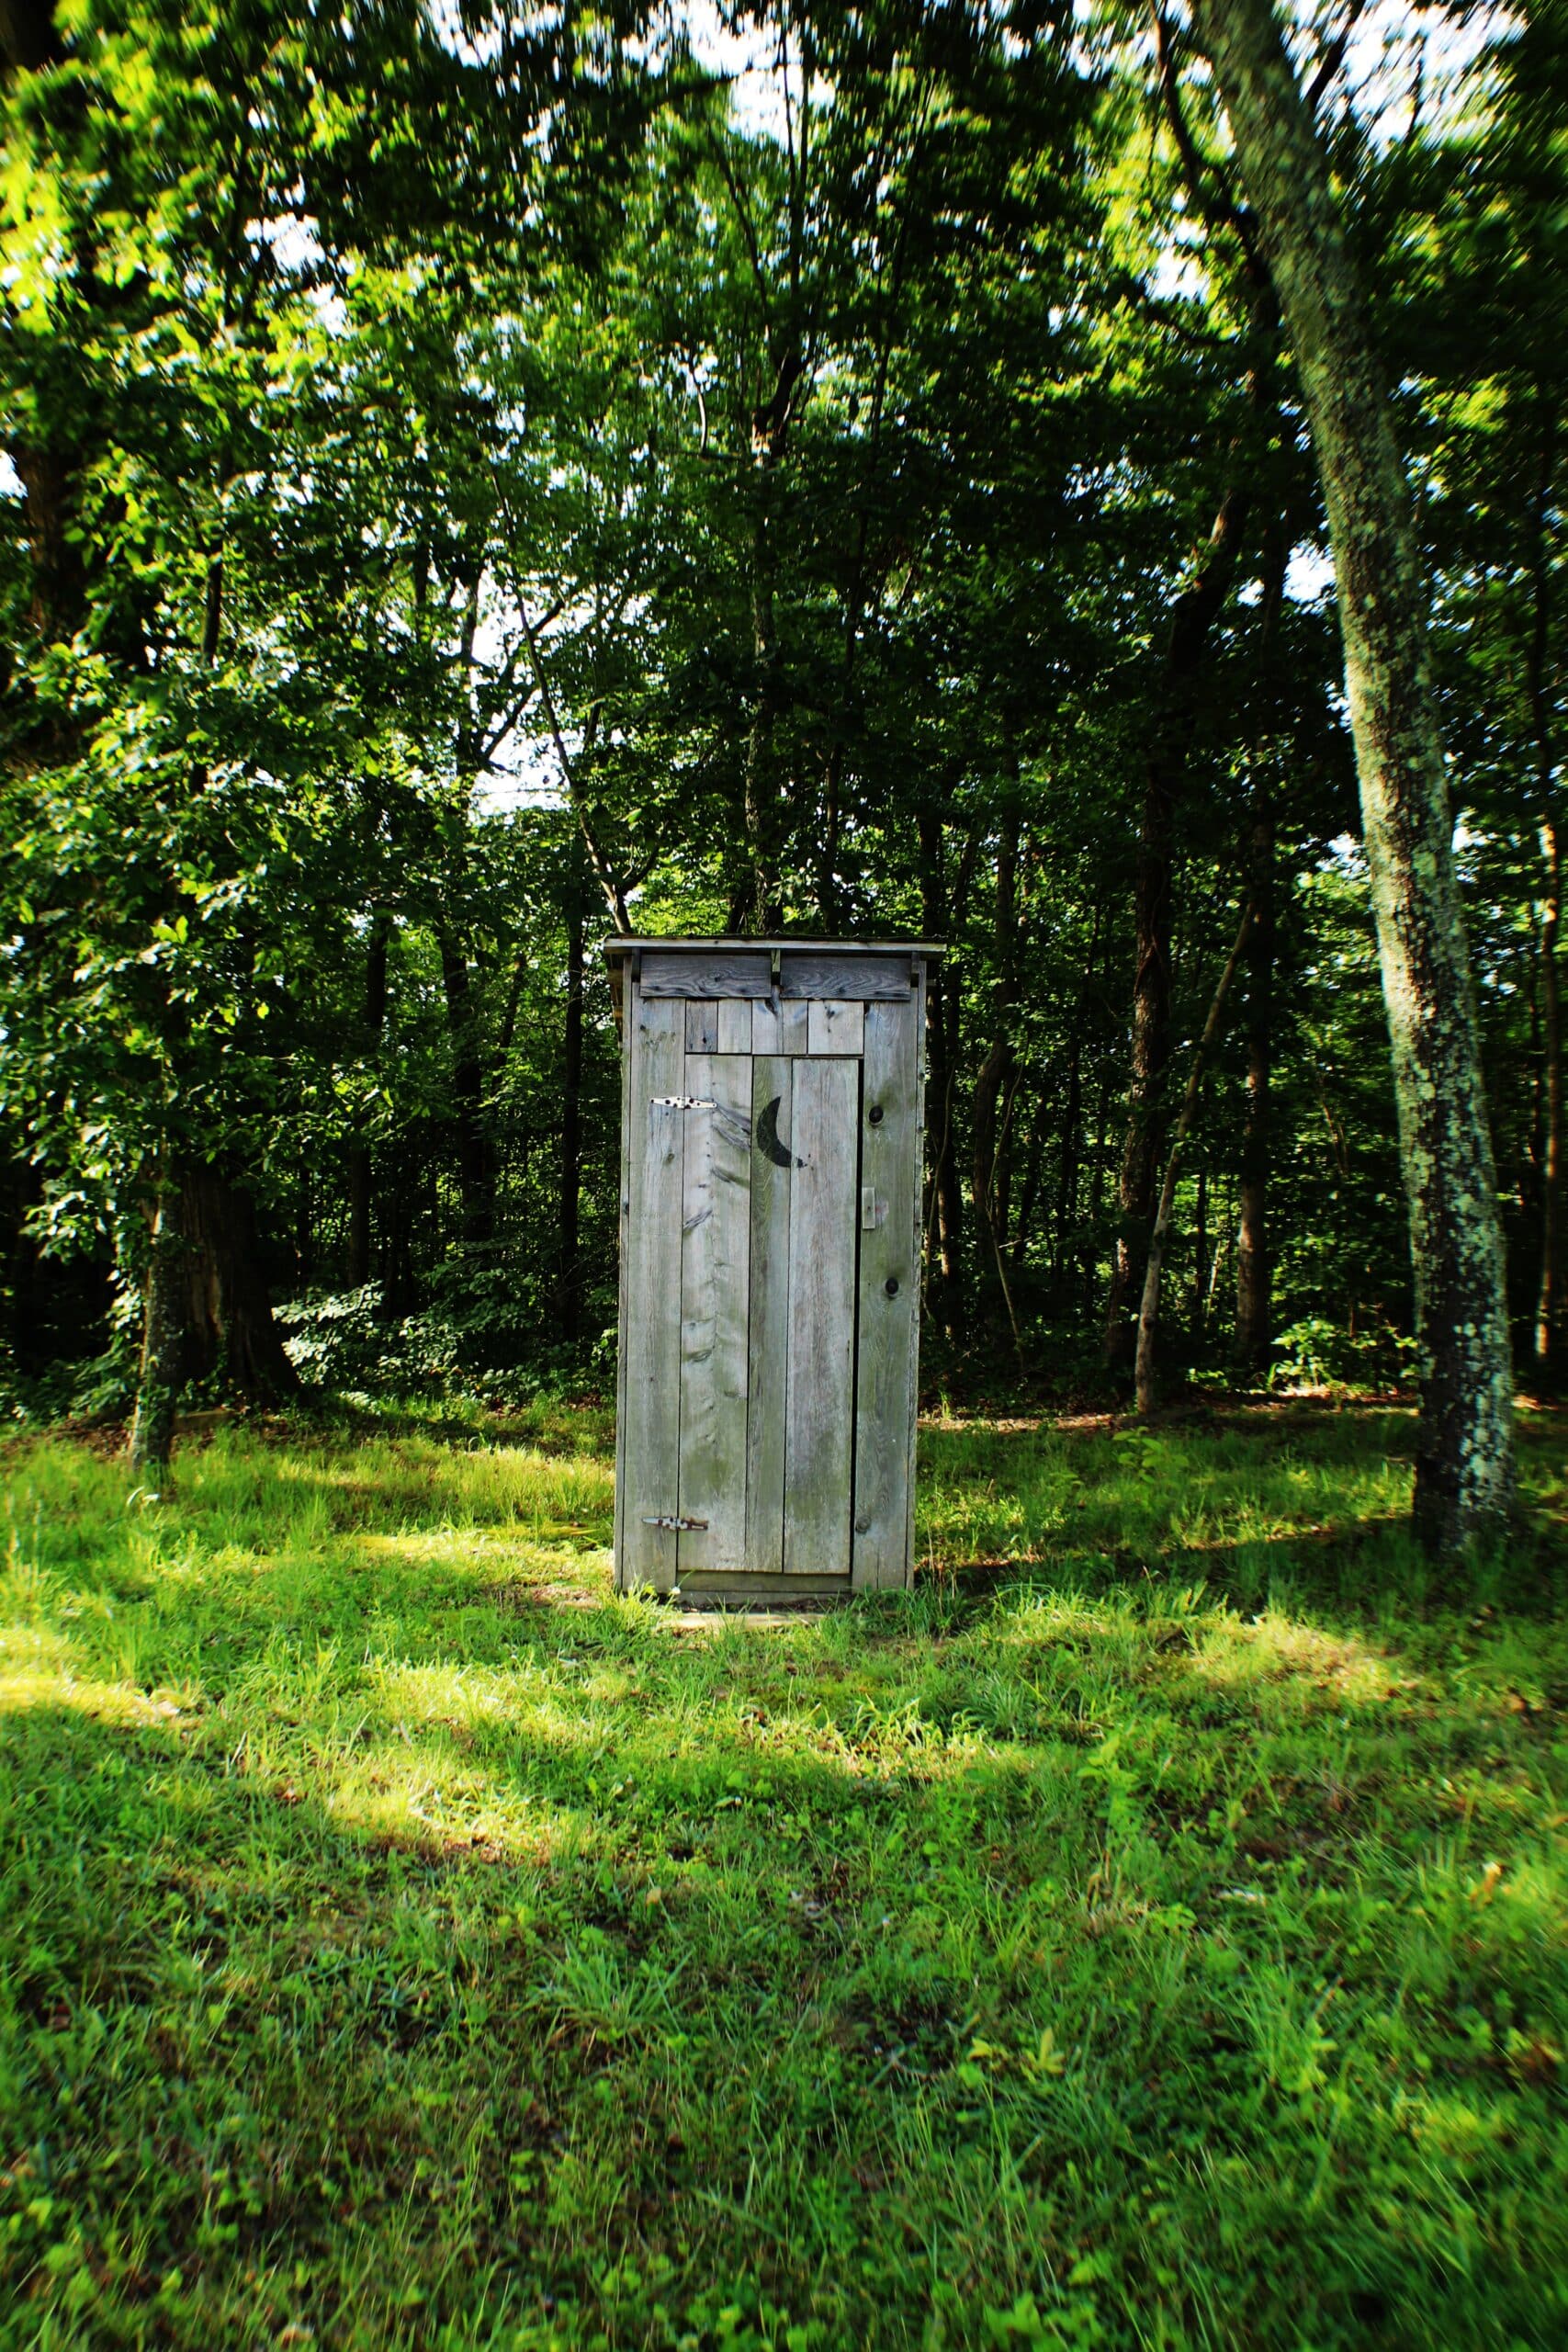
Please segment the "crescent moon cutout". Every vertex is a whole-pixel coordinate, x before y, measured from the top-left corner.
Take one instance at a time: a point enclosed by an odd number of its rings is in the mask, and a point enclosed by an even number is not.
[[[787,1148],[781,1143],[777,1131],[777,1121],[782,1097],[775,1096],[762,1110],[757,1121],[756,1138],[758,1146],[773,1163],[784,1169],[804,1166],[805,1162],[794,1157]]]

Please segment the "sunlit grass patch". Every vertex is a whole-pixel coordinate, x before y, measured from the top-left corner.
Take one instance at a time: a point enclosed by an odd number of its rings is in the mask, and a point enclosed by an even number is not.
[[[1293,1411],[1145,1431],[947,1422],[926,1433],[918,1588],[769,1628],[725,1616],[674,1634],[667,1609],[609,1589],[610,1467],[567,1428],[381,1426],[367,1439],[225,1430],[182,1452],[169,1500],[130,1504],[121,1469],[67,1444],[10,1450],[11,1544],[0,1581],[0,2346],[127,2343],[548,2347],[851,2346],[1550,2343],[1568,2335],[1568,2125],[1564,2125],[1568,1641],[1552,1600],[1551,1538],[1526,1539],[1517,1592],[1427,1589],[1403,1532],[1405,1423]]]

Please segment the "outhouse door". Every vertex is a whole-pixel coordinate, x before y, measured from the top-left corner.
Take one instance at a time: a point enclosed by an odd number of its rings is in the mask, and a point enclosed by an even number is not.
[[[687,1053],[682,1215],[678,1570],[848,1576],[851,1565],[860,1061],[847,1057]]]
[[[723,956],[648,942],[625,986],[623,1233],[616,1554],[621,1585],[705,1590],[901,1586],[909,1573],[918,1292],[923,963],[891,951],[880,956],[782,955],[774,966],[750,949]],[[825,978],[860,993],[818,993]]]

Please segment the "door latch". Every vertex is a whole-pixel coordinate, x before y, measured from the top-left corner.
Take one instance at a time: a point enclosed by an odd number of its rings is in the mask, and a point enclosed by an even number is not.
[[[684,1532],[706,1531],[709,1525],[707,1520],[674,1515],[644,1515],[642,1523],[657,1528]]]

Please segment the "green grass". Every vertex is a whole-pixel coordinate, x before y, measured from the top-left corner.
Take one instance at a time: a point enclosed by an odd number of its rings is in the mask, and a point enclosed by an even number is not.
[[[1463,1589],[1435,1586],[1404,1536],[1405,1418],[1269,1409],[1143,1433],[974,1424],[925,1432],[918,1589],[784,1626],[679,1621],[610,1592],[604,1421],[558,1413],[520,1432],[261,1438],[221,1430],[183,1450],[171,1498],[129,1501],[123,1468],[71,1442],[17,1442],[6,1457],[10,1545],[0,1602],[0,2346],[630,2347],[1561,2346],[1568,2342],[1568,1742],[1562,1419],[1529,1420],[1533,1535]]]

